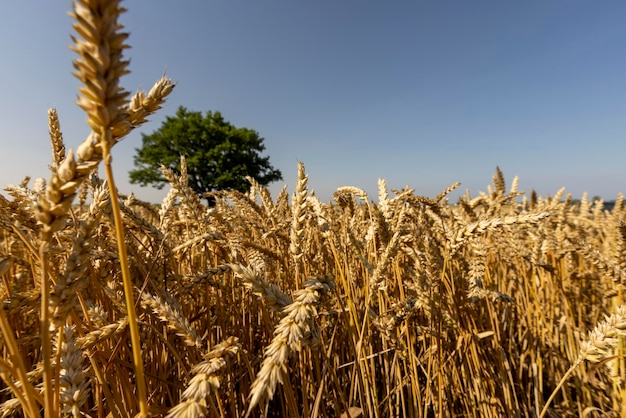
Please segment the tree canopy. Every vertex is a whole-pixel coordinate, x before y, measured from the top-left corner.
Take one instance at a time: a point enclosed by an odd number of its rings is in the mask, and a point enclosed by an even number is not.
[[[246,128],[237,128],[223,118],[220,112],[207,111],[204,115],[200,112],[190,111],[181,106],[173,117],[167,117],[159,129],[149,135],[142,134],[142,147],[136,149],[137,153],[134,158],[135,169],[130,171],[130,183],[143,185],[153,185],[160,190],[167,182],[161,172],[160,166],[164,165],[180,173],[180,156],[185,155],[190,187],[199,194],[219,190],[234,189],[244,192],[249,190],[249,184],[245,177],[249,176],[253,178],[261,185],[266,185],[274,181],[282,180],[282,173],[271,166],[268,157],[263,157],[259,154],[265,150],[264,140],[256,131]]]

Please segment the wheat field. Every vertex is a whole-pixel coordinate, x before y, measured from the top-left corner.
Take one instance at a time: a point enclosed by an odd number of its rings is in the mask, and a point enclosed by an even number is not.
[[[611,210],[584,195],[576,203],[563,189],[545,197],[519,191],[516,178],[507,186],[502,171],[496,167],[492,186],[476,196],[465,195],[452,204],[446,196],[460,184],[454,184],[435,197],[422,197],[412,189],[392,190],[380,179],[377,197],[355,187],[340,187],[328,203],[320,201],[311,190],[304,165],[299,163],[296,190],[290,197],[285,188],[275,197],[250,178],[250,192],[216,191],[216,206],[208,209],[188,185],[184,156],[179,173],[163,168],[171,188],[159,206],[116,192],[110,149],[161,107],[175,84],[165,76],[149,91],[131,95],[119,84],[129,65],[123,58],[127,36],[117,19],[123,11],[118,1],[75,0],[73,13],[75,74],[82,84],[78,104],[86,112],[92,133],[73,151],[66,148],[55,109],[48,111],[52,158],[50,178],[4,187],[8,197],[0,196],[0,344],[1,416],[178,417],[528,417],[551,416],[625,417],[626,373],[623,338],[626,333],[626,306],[623,301],[623,284],[626,277],[626,211],[620,194]],[[102,164],[107,178],[95,174]]]

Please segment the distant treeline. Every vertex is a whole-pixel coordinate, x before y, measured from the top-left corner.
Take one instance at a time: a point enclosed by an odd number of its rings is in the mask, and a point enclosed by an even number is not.
[[[615,200],[610,200],[612,201],[604,201],[603,204],[603,209],[605,210],[612,211],[615,205]],[[580,203],[580,199],[574,199],[570,202],[573,204],[578,204]],[[597,200],[601,200],[598,198],[594,198],[593,201],[594,202]]]
[[[612,201],[604,202],[603,207],[607,210],[612,211],[615,205],[615,201],[614,200]]]

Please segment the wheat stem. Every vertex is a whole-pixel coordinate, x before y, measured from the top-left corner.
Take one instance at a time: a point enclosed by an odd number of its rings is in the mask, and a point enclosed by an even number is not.
[[[40,259],[42,264],[40,285],[41,297],[40,328],[42,343],[44,399],[44,416],[47,418],[57,416],[54,406],[53,389],[52,383],[54,379],[53,372],[51,366],[51,357],[52,353],[50,335],[49,329],[50,325],[49,312],[49,300],[50,296],[48,278],[48,265],[47,254],[48,242],[43,241],[40,247]]]
[[[29,381],[26,372],[26,368],[18,347],[10,325],[9,324],[4,310],[0,307],[0,329],[10,357],[11,361],[16,369],[17,377],[24,390],[26,403],[22,405],[27,416],[35,418],[40,416],[38,407],[36,401],[43,404],[41,397],[37,393],[35,389]]]
[[[543,418],[547,412],[549,406],[562,386],[569,377],[578,366],[582,363],[583,359],[582,357],[579,357],[575,363],[571,366],[562,378],[557,386],[551,394],[544,406],[538,418]]]
[[[124,235],[124,228],[120,210],[118,193],[115,185],[113,173],[111,165],[112,158],[110,152],[110,145],[106,138],[105,132],[103,132],[101,144],[102,144],[104,165],[111,199],[112,210],[115,222],[115,231],[116,235],[125,296],[126,306],[128,315],[133,357],[133,362],[135,370],[138,400],[140,411],[139,417],[148,417],[148,410],[143,362],[142,357],[140,341],[138,320],[135,308],[135,302],[133,296],[133,287],[128,264],[128,258]]]

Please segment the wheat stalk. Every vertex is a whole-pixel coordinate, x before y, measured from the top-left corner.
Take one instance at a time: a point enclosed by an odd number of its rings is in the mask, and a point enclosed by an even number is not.
[[[44,196],[39,200],[38,219],[43,225],[41,255],[43,265],[41,329],[43,338],[44,378],[46,401],[46,416],[55,416],[56,408],[52,399],[52,378],[48,361],[50,350],[48,340],[48,293],[45,249],[52,234],[62,228],[70,206],[78,188],[91,170],[104,160],[114,214],[122,272],[130,319],[131,337],[134,348],[133,353],[137,382],[140,414],[147,417],[148,411],[142,361],[139,345],[139,337],[128,267],[124,236],[117,195],[111,167],[110,147],[136,126],[145,121],[145,116],[158,108],[173,86],[164,78],[146,98],[139,94],[128,109],[128,94],[119,84],[119,79],[128,72],[128,61],[122,60],[128,34],[121,31],[122,25],[118,23],[118,17],[124,10],[117,1],[78,0],[73,3],[72,17],[75,21],[73,27],[82,39],[72,36],[74,44],[71,48],[80,56],[74,61],[75,75],[84,85],[78,89],[80,93],[77,104],[87,113],[87,122],[92,130],[91,136],[78,147],[76,162],[71,150],[59,165],[57,172],[52,174]],[[51,118],[51,132],[55,131],[57,119]],[[133,119],[129,119],[129,113],[133,115]]]
[[[114,136],[129,130],[128,113],[124,110],[128,94],[119,84],[120,78],[129,72],[127,68],[129,62],[123,60],[123,50],[129,47],[124,43],[129,34],[121,32],[122,25],[118,23],[118,17],[125,10],[119,6],[119,1],[99,1],[79,0],[74,3],[74,11],[71,15],[76,21],[73,27],[83,40],[72,37],[75,45],[71,48],[81,57],[74,61],[75,75],[84,85],[79,90],[80,94],[77,104],[87,113],[87,122],[94,134],[94,142],[88,143],[94,147],[86,148],[90,153],[92,149],[104,160],[107,179],[109,187],[117,237],[120,263],[124,285],[131,337],[140,416],[148,417],[148,410],[143,361],[140,346],[138,323],[134,306],[133,287],[127,262],[128,258],[124,238],[124,232],[111,164],[112,160],[110,150],[115,141]],[[67,167],[74,167],[72,157]]]

